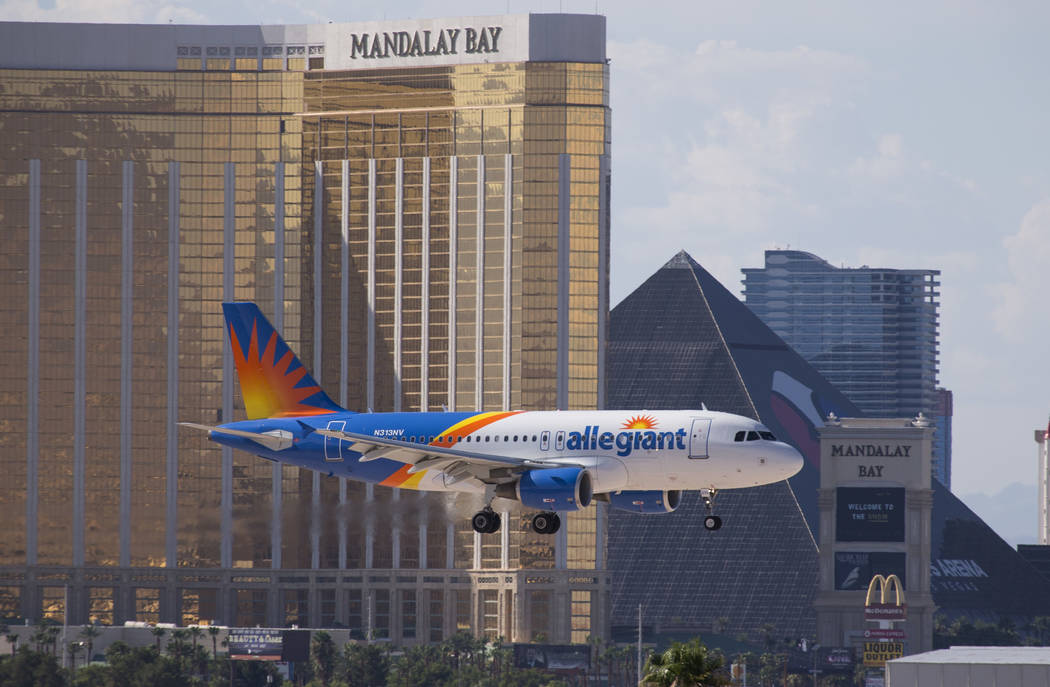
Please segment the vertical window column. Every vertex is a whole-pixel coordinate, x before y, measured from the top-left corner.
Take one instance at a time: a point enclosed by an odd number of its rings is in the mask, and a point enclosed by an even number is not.
[[[430,185],[431,159],[427,156],[423,161],[422,186],[421,251],[421,331],[420,354],[420,410],[424,412],[429,411],[429,321],[430,293],[429,289],[430,277]],[[425,536],[421,536],[421,542],[426,542]],[[421,567],[427,567],[421,563]]]
[[[458,157],[453,155],[449,160],[449,244],[448,253],[449,257],[448,300],[449,313],[448,338],[448,399],[447,406],[449,410],[456,410],[457,352],[457,302],[456,275],[457,271],[458,211],[457,197],[458,179]]]
[[[484,361],[485,357],[484,336],[484,259],[485,247],[486,163],[484,155],[477,155],[476,203],[476,241],[475,246],[476,264],[475,341],[475,410],[484,410]]]
[[[177,568],[177,497],[178,475],[178,430],[179,329],[179,307],[180,203],[180,162],[171,161],[168,167],[168,232],[167,330],[167,394],[166,493],[166,522],[165,549],[166,565],[170,568]],[[281,555],[278,548],[276,555]]]
[[[340,362],[339,397],[341,405],[346,406],[348,394],[348,378],[349,374],[347,362],[349,347],[349,280],[350,262],[349,239],[349,160],[345,159],[341,161],[340,208],[340,229],[341,233],[340,252]],[[318,189],[317,193],[323,193],[323,189]],[[319,363],[314,367],[320,367]]]
[[[344,158],[341,162],[340,198],[340,225],[341,235],[340,266],[340,359],[339,404],[345,408],[348,403],[349,367],[348,363],[349,343],[349,286],[350,252],[349,242],[350,182],[349,160]],[[337,524],[338,538],[338,567],[345,570],[347,563],[347,487],[346,478],[339,478],[339,511]]]
[[[376,186],[377,162],[375,158],[370,158],[368,170],[368,217],[367,294],[367,324],[366,381],[367,407],[369,411],[373,411],[375,404],[375,391],[376,315],[376,233],[377,229]]]
[[[504,155],[504,198],[503,208],[504,228],[503,255],[503,320],[502,343],[502,410],[506,411],[510,410],[511,361],[511,317],[512,300],[511,296],[512,272],[512,221],[513,199],[513,157],[510,153]]]
[[[274,323],[277,331],[284,336],[284,287],[285,229],[285,170],[283,162],[276,162],[274,170],[275,179],[274,232]],[[271,568],[278,569],[282,567],[282,527],[283,493],[282,464],[278,462],[273,464],[271,470]]]
[[[40,317],[40,266],[41,244],[40,199],[40,183],[41,165],[39,159],[30,159],[29,164],[29,225],[28,302],[27,421],[27,484],[26,517],[26,564],[33,567],[37,562],[38,540],[38,498],[39,425]],[[36,618],[38,613],[29,611],[29,593],[23,596],[23,615],[28,618]]]
[[[569,322],[570,226],[571,155],[560,153],[558,175],[558,243],[557,254],[558,276],[557,333],[557,409],[568,410]]]
[[[313,260],[314,282],[314,358],[313,367],[319,383],[324,385],[322,360],[323,348],[323,245],[324,190],[323,161],[317,160],[314,166],[314,251]],[[320,474],[312,471],[310,544],[311,548],[311,567],[315,568],[319,567],[320,528],[318,519],[320,506]]]
[[[399,569],[401,566],[400,562],[401,554],[400,546],[401,540],[401,533],[399,511],[400,513],[399,503],[401,496],[401,490],[397,488],[393,488],[390,495],[392,516],[391,521],[392,554],[391,565],[392,569]]]
[[[610,203],[611,185],[610,160],[608,154],[599,157],[599,200],[598,227],[598,302],[597,325],[597,410],[605,409],[606,397],[606,365],[605,353],[607,342],[607,335],[609,304],[609,291]]]
[[[403,217],[404,201],[403,197],[404,159],[399,157],[395,162],[395,206],[394,229],[394,275],[393,334],[393,412],[402,411],[402,362],[403,348],[402,344],[403,298],[403,259],[404,249],[403,244],[404,236]]]
[[[73,500],[72,565],[83,566],[85,558],[85,445],[86,423],[86,283],[87,261],[87,235],[86,208],[87,160],[76,160],[76,167],[74,302],[74,406],[73,443]]]
[[[234,300],[235,222],[235,163],[224,163],[223,256],[223,301],[228,302]],[[228,568],[232,566],[232,467],[233,461],[232,448],[224,446],[222,450],[221,501],[221,530],[220,563],[221,567]],[[233,419],[233,367],[232,352],[229,346],[223,346],[223,380],[222,417],[224,423]]]
[[[123,161],[122,214],[121,299],[120,446],[120,564],[124,567],[130,566],[130,545],[132,462],[132,376],[133,240],[133,196],[134,162]],[[80,194],[80,163],[83,162],[85,214],[86,210],[86,162],[78,160],[78,198]]]

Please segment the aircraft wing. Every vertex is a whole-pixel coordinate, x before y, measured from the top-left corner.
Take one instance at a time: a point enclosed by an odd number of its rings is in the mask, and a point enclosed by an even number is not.
[[[489,454],[481,454],[460,449],[403,441],[396,439],[329,429],[313,429],[316,434],[346,441],[350,450],[361,454],[359,460],[363,462],[383,458],[413,465],[407,472],[413,473],[428,469],[439,469],[448,476],[446,485],[473,478],[485,484],[497,484],[513,480],[518,473],[533,468],[565,467],[567,463],[557,463]]]

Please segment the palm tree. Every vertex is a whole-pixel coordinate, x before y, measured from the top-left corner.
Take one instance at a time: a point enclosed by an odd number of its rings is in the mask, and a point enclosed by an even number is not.
[[[156,647],[158,654],[161,652],[160,643],[161,643],[161,639],[166,633],[166,629],[159,627],[152,627],[150,631],[153,636],[155,637]]]
[[[198,644],[199,638],[202,637],[203,633],[199,626],[191,626],[188,631],[190,636],[191,636],[193,649],[195,654]]]
[[[334,643],[329,633],[323,630],[314,633],[311,644],[310,655],[316,678],[323,687],[327,687],[334,676],[336,651]]]
[[[12,657],[15,653],[16,649],[16,645],[19,639],[19,635],[12,633],[6,635],[6,638],[9,643],[11,648]]]
[[[89,664],[94,657],[93,646],[93,642],[94,638],[99,636],[101,632],[95,625],[87,625],[82,630],[80,634],[86,641],[87,647],[87,655],[86,660]]]
[[[75,674],[76,670],[77,656],[84,648],[84,642],[71,642],[68,647],[68,649],[70,656],[72,672]]]
[[[674,642],[664,653],[651,655],[646,663],[643,683],[657,687],[706,687],[728,684],[724,676],[718,672],[722,665],[721,660],[709,655],[707,648],[697,637],[684,644]]]
[[[210,636],[212,640],[213,646],[213,658],[217,658],[217,638],[220,632],[219,628],[215,626],[209,626],[207,631]]]
[[[57,652],[57,644],[61,629],[56,625],[48,625],[44,630],[45,643],[49,646],[52,656],[55,656]]]
[[[776,627],[771,623],[765,623],[758,629],[767,653],[772,653],[775,649],[777,644],[777,640],[775,636]]]

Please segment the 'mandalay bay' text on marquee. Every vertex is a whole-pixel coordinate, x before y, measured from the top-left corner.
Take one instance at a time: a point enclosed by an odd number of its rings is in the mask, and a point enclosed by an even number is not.
[[[426,30],[351,34],[351,59],[363,58],[368,59],[378,58],[449,55],[461,54],[494,53],[499,52],[499,39],[503,29],[499,25],[479,28],[444,28],[436,31]]]

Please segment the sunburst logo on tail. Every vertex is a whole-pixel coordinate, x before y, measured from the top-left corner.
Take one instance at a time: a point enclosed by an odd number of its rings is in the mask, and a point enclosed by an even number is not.
[[[272,332],[264,349],[260,350],[257,323],[253,323],[249,344],[247,351],[238,339],[235,328],[229,325],[233,353],[248,417],[252,419],[281,416],[326,414],[333,411],[302,403],[322,390],[317,385],[297,386],[307,374],[307,370],[299,365],[293,365],[295,358],[292,352],[287,350],[281,358],[276,360],[277,334]]]
[[[650,415],[637,415],[624,422],[622,426],[623,429],[653,429],[657,427],[658,423],[656,419]]]

